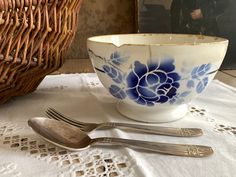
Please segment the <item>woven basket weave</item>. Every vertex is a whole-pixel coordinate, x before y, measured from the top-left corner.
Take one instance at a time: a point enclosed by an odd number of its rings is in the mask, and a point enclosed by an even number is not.
[[[68,48],[71,43],[77,29],[78,13],[81,6],[82,0],[0,0],[0,103],[4,103],[12,97],[29,93],[35,90],[45,76],[61,67],[64,62],[63,54]]]

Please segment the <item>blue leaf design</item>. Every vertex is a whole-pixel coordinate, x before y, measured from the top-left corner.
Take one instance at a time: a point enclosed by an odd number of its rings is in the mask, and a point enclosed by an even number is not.
[[[197,93],[200,93],[204,90],[208,83],[208,78],[206,77],[200,81],[197,85],[196,89]]]
[[[182,93],[181,92],[180,97],[184,97],[188,96],[191,92],[192,91],[186,91]]]
[[[190,89],[195,87],[195,83],[197,83],[196,88],[195,88],[197,93],[201,93],[204,90],[208,83],[208,73],[211,68],[211,64],[209,63],[207,64],[203,64],[199,66],[193,68],[192,73],[191,71],[191,75],[192,79],[187,82],[187,87]]]
[[[205,73],[205,64],[201,65],[198,69],[198,74],[199,76],[203,76]]]
[[[205,86],[207,86],[208,82],[208,77],[205,77],[203,80]]]
[[[211,64],[209,62],[207,65],[206,63],[204,70],[205,68],[205,73],[207,73],[211,68]]]
[[[195,79],[203,76],[207,74],[207,73],[210,69],[211,68],[211,64],[210,63],[208,64],[203,64],[194,68],[191,73],[192,77],[192,79]]]
[[[197,93],[201,93],[204,89],[204,84],[203,86],[202,82],[199,82],[196,88]]]
[[[122,74],[116,69],[112,67],[110,67],[106,65],[104,65],[103,68],[104,72],[115,82],[118,83],[122,83],[123,79]]]
[[[115,52],[111,54],[110,58],[112,62],[113,63],[117,65],[120,65],[128,60],[128,57],[127,56],[123,56],[117,51],[115,51]]]
[[[125,99],[126,97],[126,93],[123,91],[125,90],[123,90],[119,87],[115,85],[111,85],[109,89],[109,92],[115,97],[119,99]]]
[[[197,75],[198,67],[196,67],[192,70],[191,75],[192,75],[192,79],[196,79],[198,76]]]
[[[195,85],[193,80],[189,80],[187,83],[187,87],[190,89],[194,87],[194,85]]]

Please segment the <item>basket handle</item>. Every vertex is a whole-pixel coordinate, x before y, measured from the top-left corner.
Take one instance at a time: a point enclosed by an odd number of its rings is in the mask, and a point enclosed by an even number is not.
[[[48,1],[49,3],[49,1],[51,2],[54,0],[0,0],[0,11],[7,11],[9,9],[13,9],[27,7],[31,5],[31,4],[35,6],[40,2],[43,4]]]

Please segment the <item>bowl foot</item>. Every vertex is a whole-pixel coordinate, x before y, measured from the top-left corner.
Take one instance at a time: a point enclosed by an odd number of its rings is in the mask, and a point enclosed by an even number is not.
[[[136,121],[152,123],[161,123],[175,121],[182,118],[187,114],[188,110],[188,106],[185,104],[175,106],[161,107],[152,107],[136,106],[122,102],[118,102],[117,105],[117,110],[123,115],[127,117]]]

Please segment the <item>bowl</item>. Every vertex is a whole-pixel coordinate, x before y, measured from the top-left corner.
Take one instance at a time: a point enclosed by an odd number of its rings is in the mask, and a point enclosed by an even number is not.
[[[172,34],[126,34],[122,35],[113,35],[97,36],[88,38],[87,43],[88,52],[94,68],[100,80],[105,88],[109,91],[111,95],[118,99],[117,106],[117,110],[126,117],[139,121],[146,122],[167,122],[177,120],[185,116],[188,112],[188,103],[205,90],[214,77],[223,61],[228,45],[228,40],[223,38],[198,35]]]

